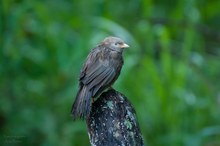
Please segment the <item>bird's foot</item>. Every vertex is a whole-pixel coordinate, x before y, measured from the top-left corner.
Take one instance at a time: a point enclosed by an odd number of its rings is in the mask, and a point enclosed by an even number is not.
[[[110,85],[109,90],[113,90],[115,89],[111,86]]]

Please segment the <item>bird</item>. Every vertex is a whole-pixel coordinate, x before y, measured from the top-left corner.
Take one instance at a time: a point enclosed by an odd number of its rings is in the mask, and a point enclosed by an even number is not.
[[[122,39],[117,37],[110,36],[108,37],[107,37],[100,43],[95,47],[93,48],[87,57],[80,72],[79,81],[79,88],[77,93],[75,99],[74,103],[72,105],[71,114],[74,120],[77,119],[83,119],[81,120],[88,119],[88,118],[90,114],[92,101],[91,99],[93,99],[98,96],[105,90],[108,88],[110,88],[120,75],[121,69],[124,63],[123,58],[123,53],[124,49],[129,47],[129,45],[125,43]]]

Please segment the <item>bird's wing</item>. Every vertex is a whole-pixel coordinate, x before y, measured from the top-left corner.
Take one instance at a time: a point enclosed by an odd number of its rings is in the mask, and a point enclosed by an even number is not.
[[[91,91],[92,88],[93,92],[93,95],[95,95],[98,90],[103,87],[109,85],[113,80],[115,76],[115,69],[104,64],[104,62],[99,60],[101,53],[101,51],[93,50],[94,51],[90,53],[81,71],[80,80],[81,83],[87,86]]]
[[[98,58],[101,54],[101,51],[97,48],[96,48],[92,50],[87,57],[87,58],[82,68],[80,73],[80,77],[79,79],[80,81],[84,79],[88,71],[91,70],[91,69],[96,67],[95,64],[96,61],[97,63]]]

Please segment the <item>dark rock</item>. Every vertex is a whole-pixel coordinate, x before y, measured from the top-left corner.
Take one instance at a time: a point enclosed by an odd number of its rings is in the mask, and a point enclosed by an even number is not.
[[[88,132],[90,140],[91,145],[96,146],[142,146],[144,145],[143,140],[137,120],[135,111],[125,96],[118,92],[114,90],[110,90],[108,91],[103,93],[93,104],[91,113],[87,121]]]

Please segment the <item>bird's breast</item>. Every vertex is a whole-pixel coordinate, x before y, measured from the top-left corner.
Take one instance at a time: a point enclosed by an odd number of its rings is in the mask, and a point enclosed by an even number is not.
[[[122,54],[118,52],[114,51],[111,51],[103,53],[103,56],[99,58],[101,59],[99,60],[103,65],[107,67],[111,67],[117,70],[122,67],[123,61]]]
[[[111,51],[110,54],[110,58],[116,60],[121,60],[122,58],[122,54],[118,52],[114,51]]]
[[[122,54],[117,52],[111,52],[109,58],[110,56],[110,63],[113,67],[117,68],[122,66],[121,65],[123,64],[123,61]]]

